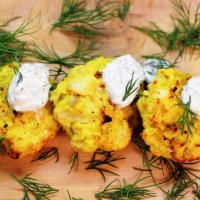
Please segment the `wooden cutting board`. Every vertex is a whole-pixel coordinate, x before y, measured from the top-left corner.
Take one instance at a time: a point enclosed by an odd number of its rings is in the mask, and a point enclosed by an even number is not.
[[[59,133],[54,140],[49,142],[48,147],[58,147],[60,158],[56,164],[55,159],[51,158],[47,160],[31,163],[30,161],[36,156],[28,156],[15,160],[8,157],[0,158],[0,200],[18,200],[23,198],[23,192],[21,186],[11,177],[10,172],[20,178],[32,172],[31,176],[41,183],[46,183],[59,190],[59,192],[49,198],[54,200],[64,200],[69,199],[67,189],[72,197],[81,198],[85,200],[91,200],[95,199],[94,194],[103,190],[105,186],[115,179],[119,179],[122,183],[124,178],[128,184],[133,183],[139,175],[139,171],[132,168],[135,167],[142,168],[142,154],[136,146],[132,143],[126,148],[116,153],[115,157],[126,157],[126,159],[118,161],[114,164],[119,168],[108,168],[120,176],[107,174],[105,183],[99,172],[92,170],[86,170],[87,164],[83,163],[91,159],[92,154],[82,153],[79,154],[79,166],[77,171],[73,170],[68,174],[71,166],[70,161],[73,154],[73,150],[70,146],[68,139],[64,133]],[[167,31],[172,30],[172,22],[170,15],[175,15],[177,14],[170,0],[132,0],[130,10],[125,20],[116,19],[104,24],[105,32],[110,39],[105,38],[101,40],[102,46],[96,54],[106,56],[113,56],[127,54],[132,54],[138,60],[142,60],[141,55],[146,55],[160,52],[160,48],[148,37],[135,29],[130,27],[131,25],[142,26],[148,26],[150,21],[154,22]],[[1,2],[0,11],[0,23],[4,23],[13,17],[20,16],[22,17],[10,23],[8,29],[15,30],[27,17],[33,18],[40,15],[40,21],[35,20],[33,24],[40,24],[40,29],[32,35],[33,37],[28,36],[21,38],[30,41],[35,40],[42,47],[44,41],[49,45],[53,45],[57,52],[61,55],[66,55],[72,53],[76,47],[77,43],[77,38],[57,30],[50,33],[51,25],[58,17],[60,13],[62,4],[61,0],[5,0]],[[195,58],[199,55],[195,55],[190,61],[189,56],[185,56],[183,60],[179,65],[181,70],[195,74],[200,74],[200,60]],[[150,199],[165,199],[165,195],[157,186],[149,189],[157,193],[157,197],[149,198]],[[191,12],[194,13],[200,0],[193,0],[191,4]],[[147,185],[152,183],[151,177],[144,181],[139,185]],[[158,169],[154,174],[156,178],[161,179],[163,176]],[[162,187],[169,190],[172,186],[168,183]],[[89,0],[88,5],[96,3],[96,0]],[[191,0],[183,0],[188,6]],[[172,53],[169,57],[172,61],[174,57]],[[198,164],[192,167],[198,169],[200,166]],[[56,66],[51,65],[52,68]]]

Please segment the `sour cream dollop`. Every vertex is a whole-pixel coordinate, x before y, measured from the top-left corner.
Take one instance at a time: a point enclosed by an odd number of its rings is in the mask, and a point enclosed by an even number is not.
[[[198,115],[197,117],[200,118],[200,108],[199,104],[200,100],[200,76],[195,76],[188,80],[187,84],[183,87],[183,89],[181,93],[182,102],[185,104],[189,102],[189,97],[191,97],[190,109]]]
[[[170,63],[164,60],[160,60],[153,58],[155,59],[148,59],[142,63],[143,68],[145,75],[145,81],[149,84],[153,82],[155,78],[155,77],[157,74],[159,69],[164,68],[168,68],[170,67]]]
[[[8,100],[10,107],[16,111],[21,112],[33,111],[34,112],[41,108],[47,103],[48,99],[50,86],[49,79],[49,69],[45,65],[40,63],[35,63],[37,64],[23,64],[13,78],[9,86],[8,93]]]
[[[119,57],[107,64],[107,66],[103,69],[103,73],[102,78],[105,84],[107,92],[108,92],[111,102],[118,107],[125,107],[129,105],[134,99],[138,93],[138,91],[140,87],[140,85],[144,80],[145,79],[144,72],[141,66],[131,55],[127,54]],[[132,78],[133,77],[132,83],[136,82],[132,90],[137,89],[131,94],[123,101],[123,98],[125,94],[125,90],[128,83]]]

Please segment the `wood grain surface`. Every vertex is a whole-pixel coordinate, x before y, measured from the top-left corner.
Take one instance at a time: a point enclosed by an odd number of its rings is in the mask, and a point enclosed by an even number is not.
[[[105,183],[99,172],[92,170],[86,170],[87,164],[83,163],[91,159],[92,154],[82,153],[79,154],[79,164],[78,171],[73,170],[68,174],[71,165],[70,162],[74,150],[70,147],[68,139],[64,133],[58,133],[55,139],[49,142],[48,147],[58,147],[60,158],[59,162],[55,163],[55,159],[51,158],[44,161],[30,162],[36,156],[28,156],[15,160],[12,159],[7,156],[0,159],[0,200],[18,200],[23,198],[23,192],[21,186],[16,182],[10,174],[11,172],[20,178],[32,172],[31,176],[41,183],[46,183],[59,190],[59,192],[49,198],[55,200],[65,200],[69,199],[67,189],[73,197],[82,198],[85,200],[91,200],[95,199],[94,194],[103,190],[105,186],[115,179],[119,178],[122,183],[124,178],[128,184],[134,182],[139,175],[139,171],[133,169],[133,167],[142,167],[142,154],[136,146],[132,143],[126,148],[116,153],[116,157],[126,157],[126,159],[118,161],[114,164],[119,168],[109,168],[114,172],[120,175],[118,176],[107,174]],[[151,53],[156,53],[160,52],[160,47],[155,44],[149,37],[130,27],[131,25],[142,26],[149,26],[149,22],[152,21],[156,23],[165,30],[169,32],[172,28],[172,21],[170,15],[176,16],[177,14],[170,0],[132,0],[130,10],[125,20],[116,19],[103,24],[107,37],[100,40],[102,46],[96,54],[104,56],[113,56],[127,54],[131,54],[138,60],[142,60],[141,55],[147,55]],[[73,52],[77,44],[77,38],[72,35],[61,32],[63,31],[56,30],[50,33],[51,24],[56,21],[60,13],[62,4],[62,0],[5,0],[1,1],[0,12],[0,23],[3,23],[15,16],[21,16],[20,18],[10,23],[8,27],[9,30],[15,30],[23,21],[29,17],[34,18],[40,14],[40,21],[35,20],[32,24],[40,24],[40,29],[33,34],[34,37],[26,36],[21,38],[30,41],[35,40],[42,48],[44,40],[48,45],[53,45],[59,55],[67,55]],[[180,70],[200,75],[200,62],[196,53],[191,60],[187,54],[179,64]],[[153,187],[149,189],[156,193],[157,197],[149,198],[152,199],[164,200],[166,195],[157,187]],[[193,0],[191,4],[191,12],[194,13],[200,0]],[[159,169],[154,172],[157,179],[164,178]],[[141,185],[147,185],[152,183],[151,177],[143,181]],[[171,184],[168,183],[162,187],[167,190],[171,188]],[[89,0],[88,6],[96,3],[95,0]],[[172,61],[175,55],[171,54],[167,58]],[[188,6],[191,0],[183,0]],[[193,165],[194,168],[199,169],[200,165]],[[118,185],[117,181],[114,185]],[[51,65],[52,68],[56,66]]]

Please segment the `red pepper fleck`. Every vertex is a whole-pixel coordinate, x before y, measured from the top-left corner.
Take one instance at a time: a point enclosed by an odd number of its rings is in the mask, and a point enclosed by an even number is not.
[[[96,78],[101,78],[102,76],[102,72],[97,71],[94,75]]]

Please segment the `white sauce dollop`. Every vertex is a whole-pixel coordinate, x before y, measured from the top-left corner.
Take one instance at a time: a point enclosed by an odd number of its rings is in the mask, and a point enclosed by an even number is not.
[[[195,76],[188,80],[187,84],[183,87],[183,89],[181,93],[182,102],[185,104],[189,102],[189,97],[191,97],[191,100],[190,109],[198,115],[197,117],[200,118],[200,105],[199,107],[200,99],[200,76]]]
[[[125,107],[129,105],[134,99],[138,93],[139,87],[140,89],[140,85],[144,80],[145,78],[143,69],[140,65],[132,56],[128,54],[128,55],[121,56],[109,63],[107,65],[103,70],[103,74],[102,78],[105,83],[106,89],[110,97],[111,102],[118,107]],[[125,89],[128,83],[132,78],[132,74],[133,76],[133,84],[136,80],[136,82],[132,90],[137,89],[123,101],[122,99],[123,99],[125,93]]]
[[[162,60],[154,59],[148,59],[142,63],[143,68],[145,75],[145,81],[149,84],[153,82],[155,78],[155,77],[157,74],[159,69],[164,68],[166,68],[170,67],[170,63],[166,61]]]
[[[37,63],[35,64],[23,64],[13,78],[9,86],[8,93],[8,101],[11,108],[19,112],[23,112],[32,111],[34,112],[41,108],[47,103],[48,99],[50,86],[49,79],[49,68],[48,68],[43,64]]]

